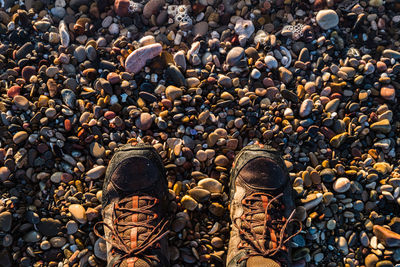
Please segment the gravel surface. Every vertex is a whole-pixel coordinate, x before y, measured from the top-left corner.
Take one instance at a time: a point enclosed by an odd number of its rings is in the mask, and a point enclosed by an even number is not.
[[[93,226],[101,217],[101,189],[107,165],[117,147],[130,142],[151,143],[161,155],[166,166],[173,216],[169,238],[172,266],[224,266],[230,229],[228,191],[229,171],[235,155],[242,147],[257,142],[270,145],[282,151],[296,195],[297,213],[304,225],[303,231],[291,241],[295,266],[400,266],[400,51],[400,2],[393,0],[320,0],[300,1],[290,0],[262,1],[198,0],[194,1],[152,0],[148,1],[30,0],[23,1],[1,0],[0,5],[0,266],[105,266],[105,244],[93,234]]]

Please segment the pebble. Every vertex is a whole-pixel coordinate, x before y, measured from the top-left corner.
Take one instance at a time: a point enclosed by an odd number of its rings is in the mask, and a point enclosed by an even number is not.
[[[380,90],[380,94],[385,100],[389,100],[390,101],[395,100],[395,90],[393,86],[382,86]]]
[[[116,0],[114,3],[114,10],[118,16],[123,17],[127,16],[129,15],[129,11],[128,13],[130,2],[127,0]],[[107,26],[102,26],[105,27]]]
[[[34,231],[31,231],[27,233],[24,236],[24,241],[30,243],[38,242],[41,238],[41,236],[38,232]]]
[[[145,18],[149,18],[152,16],[150,15],[155,15],[158,13],[162,6],[164,6],[165,2],[164,0],[150,0],[144,6],[143,11],[143,15]]]
[[[76,96],[74,92],[70,89],[64,89],[62,90],[61,91],[61,95],[63,99],[63,101],[68,107],[73,108],[75,107]]]
[[[147,61],[151,59],[152,59],[160,54],[162,50],[162,46],[158,43],[154,44],[151,44],[137,49],[130,54],[127,58],[125,63],[125,67],[126,71],[133,73],[137,73],[145,66]]]
[[[327,30],[333,28],[337,26],[339,22],[339,18],[337,14],[334,10],[330,9],[325,9],[327,10],[322,10],[317,13],[316,17],[316,21],[321,28],[325,30]]]
[[[400,59],[400,52],[395,50],[389,49],[385,49],[384,51],[383,49],[382,56],[388,58],[392,58],[396,60]]]
[[[196,209],[198,205],[197,201],[193,199],[193,198],[188,195],[182,196],[181,203],[184,208],[189,210],[192,211]]]
[[[51,218],[42,218],[38,224],[37,223],[37,228],[41,234],[46,235],[44,236],[51,237],[56,236],[60,232],[63,225],[62,224],[60,220]]]
[[[167,98],[173,101],[174,100],[182,96],[183,92],[183,90],[175,86],[171,85],[166,88],[165,93]]]
[[[62,172],[56,172],[52,174],[50,178],[50,180],[54,183],[59,183],[61,182],[61,178]]]
[[[83,62],[86,58],[86,52],[84,47],[83,46],[79,46],[75,49],[74,54],[74,56],[79,63]]]
[[[386,228],[379,225],[374,225],[373,230],[373,231],[376,237],[377,235],[378,240],[386,246],[389,247],[400,247],[400,234],[394,232]]]
[[[236,33],[239,37],[239,39],[243,38],[245,39],[249,39],[254,32],[255,30],[255,28],[252,21],[250,20],[237,19],[236,23],[234,28]]]
[[[103,146],[97,142],[93,142],[90,146],[90,152],[92,156],[96,158],[100,158],[104,156],[105,152],[105,150],[104,146]]]
[[[68,221],[68,223],[66,225],[67,230],[67,234],[71,235],[75,234],[78,231],[79,227],[78,229],[78,224],[74,221],[70,220],[72,221]]]
[[[54,237],[50,239],[50,243],[52,246],[52,247],[56,248],[60,248],[64,246],[67,240],[63,237]]]
[[[210,197],[210,192],[207,190],[200,188],[194,188],[190,190],[189,191],[189,195],[195,199],[195,200],[199,202],[203,202],[207,201]]]
[[[82,224],[86,223],[87,219],[86,216],[85,209],[82,205],[78,204],[71,204],[68,209],[69,209],[69,211],[72,215],[75,220]]]
[[[201,180],[200,180],[198,184],[198,186],[207,190],[212,193],[218,193],[222,191],[222,184],[218,181],[212,178],[205,178]]]
[[[218,166],[226,167],[229,163],[229,159],[225,156],[223,155],[219,155],[215,158],[214,163]]]
[[[127,143],[145,143],[154,145],[166,167],[172,220],[169,240],[172,265],[219,266],[226,260],[229,237],[229,173],[235,156],[243,147],[257,142],[277,148],[282,154],[295,192],[296,216],[303,224],[303,231],[286,244],[292,244],[294,266],[392,266],[400,262],[400,248],[397,244],[400,225],[396,213],[400,200],[398,97],[398,75],[400,71],[397,27],[399,22],[399,7],[394,1],[303,1],[298,5],[285,1],[230,1],[200,0],[195,3],[162,0],[140,1],[118,0],[114,1],[56,0],[50,5],[45,1],[25,1],[23,5],[6,0],[0,13],[1,56],[0,147],[0,219],[6,211],[10,215],[10,226],[0,224],[0,266],[52,266],[58,263],[87,266],[105,265],[106,245],[93,234],[93,226],[101,219],[102,189],[105,171],[117,148]]]
[[[201,21],[193,26],[193,35],[198,36],[205,36],[207,34],[208,28],[209,27],[207,22],[203,21]]]
[[[107,255],[106,242],[102,239],[100,238],[96,240],[94,247],[94,252],[95,256],[104,261],[108,260],[107,259]]]
[[[89,178],[93,179],[97,179],[101,177],[105,172],[106,171],[106,167],[101,165],[96,167],[95,167],[89,170],[86,174]]]
[[[365,261],[365,266],[368,267],[375,267],[377,262],[379,261],[379,258],[374,254],[370,254],[366,256]]]
[[[293,77],[293,75],[291,71],[284,67],[279,67],[280,78],[281,80],[284,84],[288,84],[292,81]]]
[[[11,213],[7,211],[4,211],[0,213],[0,231],[2,231],[7,232],[11,230],[12,222],[12,215]]]
[[[349,179],[344,177],[342,177],[335,180],[335,182],[333,184],[333,188],[336,192],[341,193],[343,193],[349,190],[351,185]]]
[[[21,88],[20,86],[16,85],[15,85],[11,87],[7,90],[7,96],[11,98],[13,98],[18,95],[20,94]]]
[[[392,127],[391,126],[390,121],[388,119],[384,119],[382,120],[374,123],[370,126],[371,130],[378,132],[387,133],[389,133],[390,132]]]
[[[148,113],[142,113],[138,119],[136,121],[136,126],[141,130],[147,130],[151,127],[153,120],[152,116]]]
[[[343,255],[347,255],[349,251],[348,248],[348,244],[346,238],[342,236],[341,236],[339,237],[338,238],[338,242],[337,240],[338,247],[340,251]]]
[[[302,117],[307,117],[311,113],[313,106],[313,101],[310,99],[305,99],[302,103],[300,107],[299,114]]]
[[[29,134],[25,131],[20,131],[16,133],[13,137],[13,142],[16,144],[20,144],[26,140],[28,138]]]
[[[233,47],[228,53],[226,59],[226,63],[230,66],[234,66],[238,64],[244,57],[245,56],[245,52],[243,48],[241,47]]]
[[[13,100],[16,106],[21,109],[23,110],[27,110],[29,107],[29,100],[23,96],[19,95],[16,95]]]
[[[264,61],[268,69],[277,69],[278,67],[278,62],[273,56],[269,56],[269,55],[264,58]]]
[[[3,181],[7,180],[9,177],[11,173],[11,172],[6,166],[2,166],[1,168],[0,166],[0,180]]]

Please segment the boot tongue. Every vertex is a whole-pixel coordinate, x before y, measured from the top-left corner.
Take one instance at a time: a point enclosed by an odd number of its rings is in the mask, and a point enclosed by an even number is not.
[[[281,265],[277,262],[269,258],[265,258],[261,256],[251,256],[253,257],[249,257],[246,264],[246,267],[258,267],[262,266],[267,267],[280,267]]]

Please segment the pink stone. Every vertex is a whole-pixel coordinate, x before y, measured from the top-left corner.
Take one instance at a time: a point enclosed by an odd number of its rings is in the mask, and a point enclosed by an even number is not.
[[[151,44],[140,48],[132,52],[127,58],[125,63],[125,67],[126,71],[133,73],[137,73],[145,66],[147,61],[157,56],[162,52],[162,48],[161,44],[157,43],[153,44]]]
[[[274,85],[274,83],[272,79],[270,78],[266,78],[263,80],[263,84],[266,88],[271,87],[275,86]]]
[[[106,111],[104,115],[105,118],[109,120],[113,119],[116,115],[113,111]]]
[[[148,19],[153,15],[157,15],[160,9],[165,5],[165,1],[163,0],[151,0],[147,2],[143,9],[143,16]]]
[[[388,86],[382,87],[380,91],[381,96],[386,100],[394,100],[395,98],[395,90],[393,86],[389,85]]]
[[[10,87],[7,92],[7,96],[11,98],[15,97],[15,96],[20,94],[21,87],[17,85],[13,85],[15,86]]]

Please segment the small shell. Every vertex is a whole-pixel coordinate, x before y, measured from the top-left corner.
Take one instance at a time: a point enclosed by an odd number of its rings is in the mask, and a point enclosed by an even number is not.
[[[292,59],[292,57],[290,51],[286,48],[282,46],[280,46],[280,48],[281,52],[284,56],[281,61],[282,64],[284,64],[284,67],[287,68],[290,66]]]

